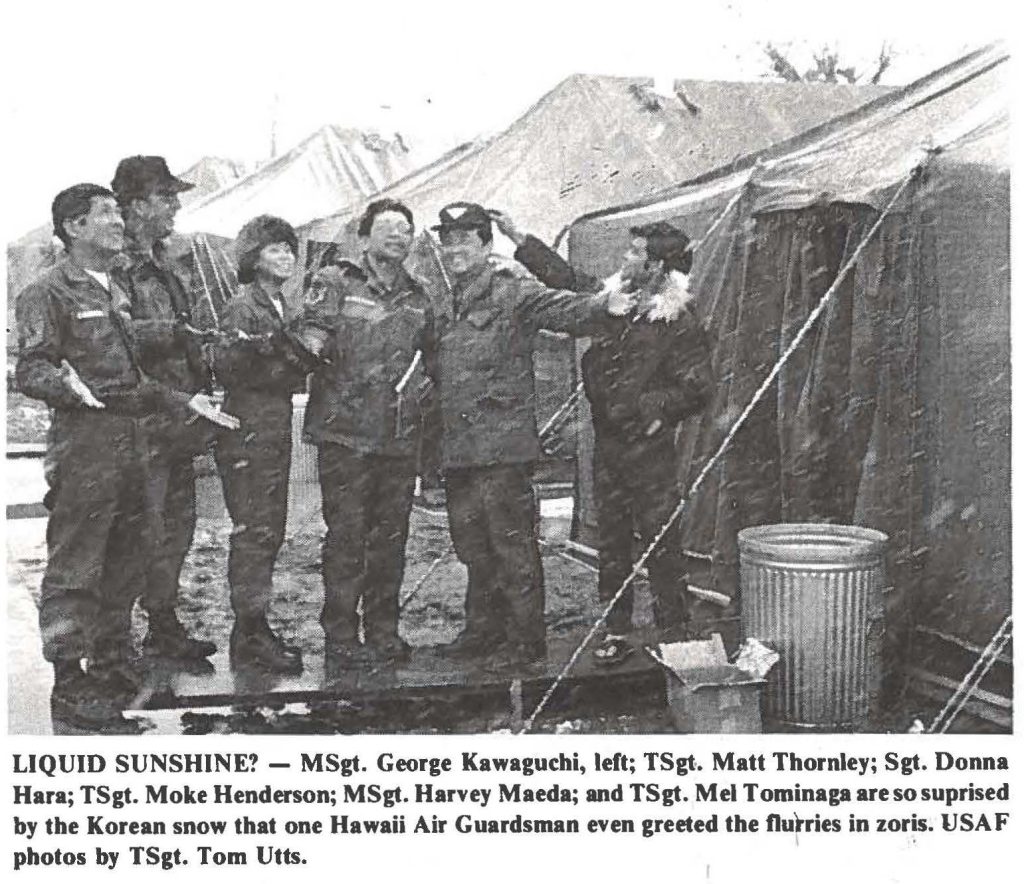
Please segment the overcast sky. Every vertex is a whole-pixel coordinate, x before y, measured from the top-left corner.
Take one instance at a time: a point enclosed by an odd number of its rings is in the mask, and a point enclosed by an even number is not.
[[[299,0],[276,3],[181,0],[152,4],[103,0],[11,3],[2,11],[5,38],[2,56],[4,183],[2,239],[9,240],[47,219],[49,202],[58,189],[82,179],[108,183],[119,156],[160,152],[179,171],[207,154],[253,162],[269,156],[271,121],[276,115],[279,153],[328,122],[404,135],[424,158],[476,135],[501,130],[562,79],[575,72],[702,79],[761,79],[767,71],[762,45],[769,40],[790,52],[799,69],[810,65],[810,50],[829,43],[859,67],[869,67],[884,40],[894,48],[894,63],[883,83],[906,83],[1007,32],[1006,3],[978,0],[969,3],[807,0],[597,3],[472,0],[468,2],[367,0],[361,4]]]

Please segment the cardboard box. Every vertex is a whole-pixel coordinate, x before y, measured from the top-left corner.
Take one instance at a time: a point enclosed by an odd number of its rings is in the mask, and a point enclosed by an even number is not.
[[[707,640],[659,645],[650,655],[665,669],[667,700],[674,724],[680,733],[762,733],[761,694],[767,672],[779,657],[761,645],[754,649],[745,645],[739,659],[751,668],[745,668],[728,662],[721,636],[716,634]]]

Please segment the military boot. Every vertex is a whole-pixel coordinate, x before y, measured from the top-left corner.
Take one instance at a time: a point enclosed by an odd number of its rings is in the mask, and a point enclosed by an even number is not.
[[[232,631],[230,643],[230,653],[232,664],[259,667],[269,672],[285,675],[299,675],[303,669],[301,654],[298,648],[287,644],[272,630],[265,618],[261,617],[251,621],[237,622]]]
[[[66,660],[54,662],[54,684],[51,696],[51,713],[55,724],[63,724],[79,730],[96,733],[133,735],[142,732],[138,722],[124,717],[124,697],[111,689],[111,683],[95,674],[83,671],[78,660]]]
[[[201,660],[216,653],[216,646],[213,642],[191,638],[173,611],[168,612],[151,612],[149,620],[149,630],[145,643],[145,651],[147,655],[186,660]]]

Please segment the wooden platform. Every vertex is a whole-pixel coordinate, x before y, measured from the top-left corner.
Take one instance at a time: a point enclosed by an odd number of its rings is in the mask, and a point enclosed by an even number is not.
[[[252,669],[232,669],[226,651],[211,657],[212,673],[186,672],[158,662],[150,663],[143,688],[132,707],[142,710],[178,709],[202,716],[203,711],[228,708],[236,713],[303,703],[314,717],[328,718],[335,730],[399,730],[416,726],[446,728],[460,718],[485,715],[513,718],[524,713],[528,715],[556,678],[585,633],[581,632],[549,637],[547,660],[516,668],[494,658],[453,661],[434,648],[415,648],[408,662],[396,666],[340,665],[322,655],[304,659],[304,672],[297,677],[279,677]],[[641,649],[617,667],[597,667],[587,649],[551,699],[551,715],[590,714],[603,710],[613,714],[664,706],[664,675]]]

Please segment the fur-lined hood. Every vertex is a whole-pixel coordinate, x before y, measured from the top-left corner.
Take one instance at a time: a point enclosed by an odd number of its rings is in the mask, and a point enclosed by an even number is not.
[[[652,295],[642,294],[636,315],[645,317],[650,322],[660,321],[673,322],[687,309],[693,306],[695,299],[689,287],[689,276],[678,271],[670,271],[664,279],[657,292]],[[606,279],[603,287],[606,292],[622,288],[621,271]]]

